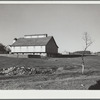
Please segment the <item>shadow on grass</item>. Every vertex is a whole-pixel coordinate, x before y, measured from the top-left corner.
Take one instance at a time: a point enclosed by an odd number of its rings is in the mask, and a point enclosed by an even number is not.
[[[100,90],[100,80],[98,80],[96,84],[92,85],[87,89],[89,90]]]

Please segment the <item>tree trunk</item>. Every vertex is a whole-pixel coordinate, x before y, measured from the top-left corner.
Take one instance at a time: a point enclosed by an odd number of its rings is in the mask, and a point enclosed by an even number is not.
[[[84,74],[85,67],[84,58],[84,54],[85,50],[82,55],[82,66],[81,64],[82,68],[82,74]]]
[[[84,74],[85,66],[86,65],[82,64],[82,74]]]

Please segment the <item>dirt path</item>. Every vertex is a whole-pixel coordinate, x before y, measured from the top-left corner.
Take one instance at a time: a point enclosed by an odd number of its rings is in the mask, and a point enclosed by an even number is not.
[[[33,83],[43,83],[41,82],[46,83],[53,82],[57,82],[70,81],[70,80],[73,81],[77,80],[81,80],[88,79],[86,80],[91,79],[100,79],[100,76],[84,76],[86,75],[79,77],[72,78],[74,77],[69,78],[59,79],[52,80],[42,81],[37,81]]]

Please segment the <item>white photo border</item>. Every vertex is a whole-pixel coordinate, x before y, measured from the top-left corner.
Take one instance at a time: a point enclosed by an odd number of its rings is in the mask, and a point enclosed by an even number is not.
[[[92,90],[0,90],[0,99],[100,99],[100,91],[94,90],[90,91]],[[0,4],[100,4],[100,1],[0,1]]]

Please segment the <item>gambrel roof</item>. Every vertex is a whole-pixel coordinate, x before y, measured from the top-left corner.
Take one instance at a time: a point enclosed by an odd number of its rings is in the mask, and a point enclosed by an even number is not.
[[[11,45],[9,46],[46,46],[48,43],[53,37],[54,36],[47,36],[49,37],[37,38],[21,38],[17,39],[18,40]],[[58,47],[55,41],[54,42],[56,45]]]

